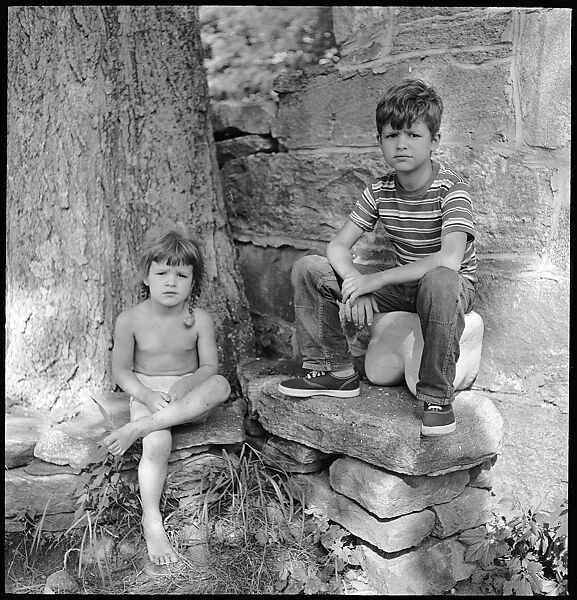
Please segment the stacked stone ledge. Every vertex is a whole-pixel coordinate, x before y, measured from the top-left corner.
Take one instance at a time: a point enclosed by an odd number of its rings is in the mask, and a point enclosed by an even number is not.
[[[464,561],[466,547],[457,539],[461,532],[480,526],[491,519],[491,468],[500,452],[503,422],[500,414],[486,394],[470,390],[458,393],[454,405],[458,431],[443,438],[423,438],[420,434],[422,403],[416,400],[405,386],[379,387],[362,382],[360,397],[340,399],[321,396],[305,399],[288,398],[277,391],[278,382],[297,372],[292,361],[246,360],[238,369],[239,379],[248,403],[248,419],[258,423],[267,434],[261,446],[264,459],[282,466],[303,491],[307,507],[314,507],[356,537],[364,555],[364,566],[372,586],[378,593],[412,595],[442,593],[472,574],[474,566]]]
[[[63,532],[76,523],[77,498],[76,491],[82,472],[105,458],[108,451],[98,443],[106,434],[107,421],[95,403],[76,417],[61,423],[52,422],[44,415],[16,409],[5,416],[5,531],[17,533],[24,529],[23,514],[44,515],[42,522],[43,532]],[[229,468],[223,458],[223,451],[227,451],[231,460],[236,459],[232,451],[240,447],[245,438],[243,421],[246,411],[246,404],[242,399],[219,406],[207,421],[201,425],[173,427],[173,448],[170,458],[166,487],[172,496],[178,498],[180,506],[201,503],[211,474]],[[128,397],[125,393],[100,393],[97,398],[117,428],[129,419]],[[125,482],[137,480],[137,463],[124,461],[121,475]]]

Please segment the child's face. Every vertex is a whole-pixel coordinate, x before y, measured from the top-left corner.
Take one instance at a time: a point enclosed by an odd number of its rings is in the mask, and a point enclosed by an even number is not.
[[[193,270],[191,265],[184,265],[170,266],[165,263],[159,263],[153,261],[149,270],[148,276],[143,279],[144,283],[149,287],[150,293],[150,297],[164,306],[176,306],[185,302],[188,298],[192,288],[193,280]]]
[[[433,138],[427,126],[421,119],[414,121],[410,128],[404,128],[400,130],[393,129],[389,123],[384,126],[378,139],[380,148],[388,165],[399,172],[407,174],[418,171],[420,167],[430,162],[431,154],[438,146],[440,136],[438,132]]]

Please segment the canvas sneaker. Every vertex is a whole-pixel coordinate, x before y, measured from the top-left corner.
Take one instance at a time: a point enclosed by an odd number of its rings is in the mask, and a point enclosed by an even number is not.
[[[295,397],[307,397],[321,395],[343,398],[355,397],[359,395],[360,391],[359,374],[355,372],[353,375],[345,377],[337,377],[328,372],[313,370],[303,377],[289,379],[279,383],[278,390],[285,395]]]
[[[440,436],[448,434],[456,430],[456,424],[452,404],[440,405],[424,402],[424,410],[422,418],[421,433],[424,436]]]

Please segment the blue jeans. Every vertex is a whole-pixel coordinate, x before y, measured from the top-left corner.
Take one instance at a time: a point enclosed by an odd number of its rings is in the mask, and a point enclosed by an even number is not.
[[[474,284],[452,269],[440,266],[426,273],[419,282],[399,285],[387,285],[373,293],[379,308],[379,312],[404,311],[418,314],[424,341],[424,345],[416,389],[418,400],[444,405],[453,402],[456,364],[460,354],[459,340],[464,329],[464,315],[472,309],[475,296]],[[339,313],[342,280],[335,272],[326,258],[318,255],[305,255],[294,264],[292,272],[294,295],[295,320],[299,350],[303,358],[303,368],[326,371],[335,371],[351,367],[353,362],[341,324]],[[377,272],[376,268],[363,265],[354,265],[362,273]]]

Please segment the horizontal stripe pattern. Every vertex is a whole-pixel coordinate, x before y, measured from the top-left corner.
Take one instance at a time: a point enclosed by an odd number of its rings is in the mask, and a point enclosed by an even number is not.
[[[418,195],[398,192],[394,173],[377,179],[367,186],[350,214],[351,221],[365,231],[372,231],[379,220],[382,223],[395,251],[397,266],[408,264],[440,250],[442,237],[448,233],[458,231],[467,233],[466,249],[460,271],[462,275],[473,282],[477,282],[475,249],[474,244],[475,232],[470,191],[469,186],[457,172],[443,165],[434,162],[434,167],[437,174],[427,190]]]

